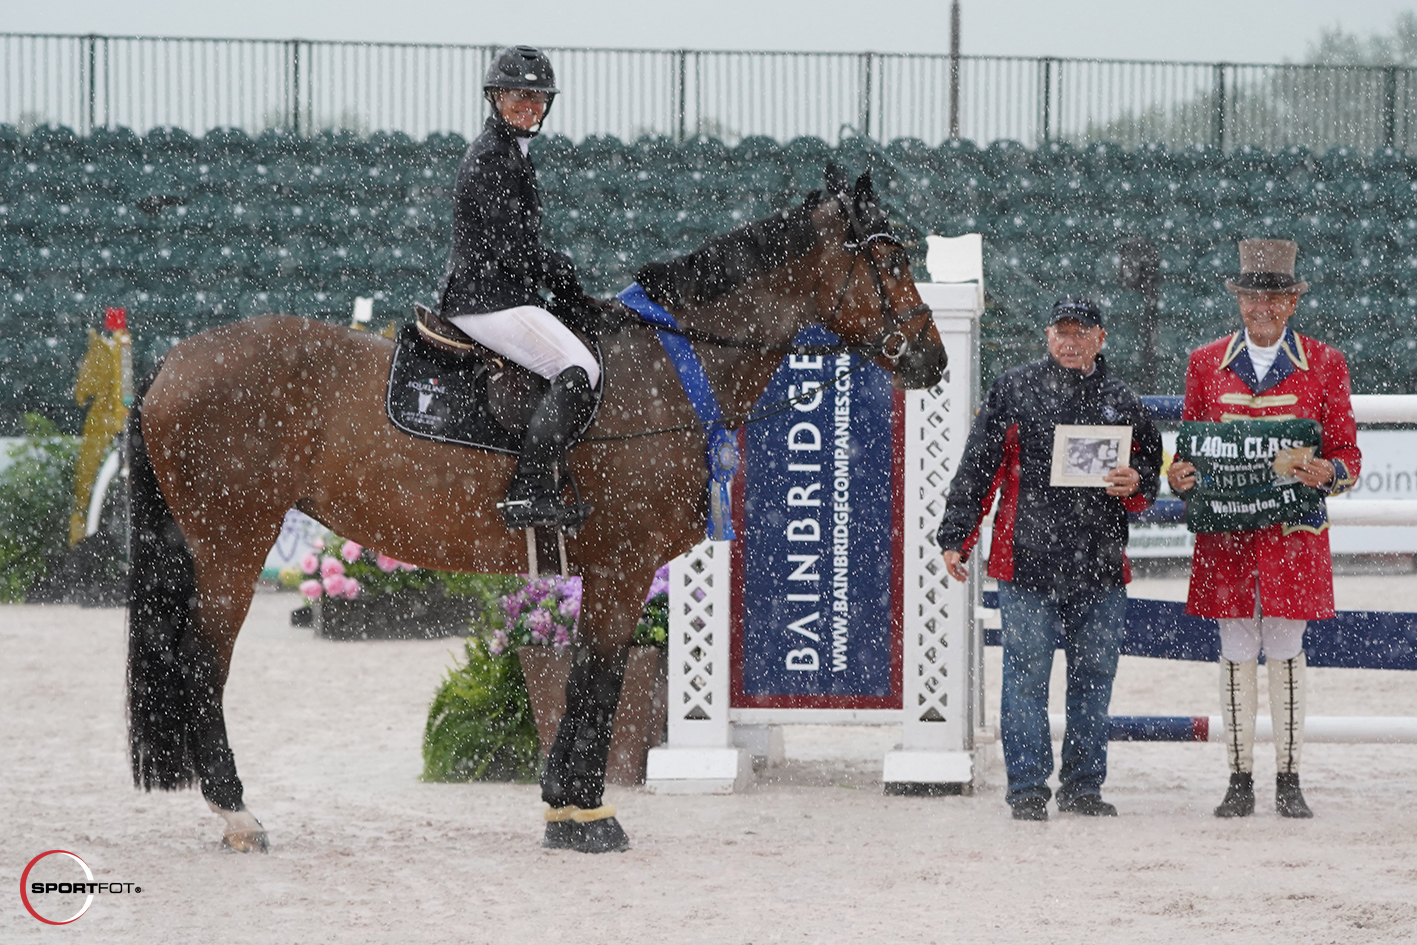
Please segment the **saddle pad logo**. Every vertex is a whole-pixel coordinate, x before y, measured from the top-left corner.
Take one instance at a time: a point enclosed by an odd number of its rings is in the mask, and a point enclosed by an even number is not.
[[[433,393],[420,393],[418,396],[418,413],[426,413],[433,397]]]

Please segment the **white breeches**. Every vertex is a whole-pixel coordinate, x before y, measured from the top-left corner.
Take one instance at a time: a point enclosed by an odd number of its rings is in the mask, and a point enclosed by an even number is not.
[[[570,367],[579,366],[586,370],[592,387],[598,386],[600,371],[593,354],[568,327],[543,308],[527,305],[490,313],[455,315],[448,319],[476,342],[550,380]]]
[[[1222,657],[1237,663],[1257,660],[1262,649],[1268,660],[1289,660],[1301,653],[1307,621],[1302,620],[1262,616],[1259,596],[1257,592],[1254,616],[1247,618],[1218,618]]]

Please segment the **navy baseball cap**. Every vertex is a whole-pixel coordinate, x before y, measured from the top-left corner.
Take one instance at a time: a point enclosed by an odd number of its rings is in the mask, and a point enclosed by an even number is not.
[[[1063,320],[1074,320],[1087,327],[1100,327],[1102,323],[1100,308],[1092,301],[1082,297],[1069,297],[1058,300],[1053,306],[1048,325],[1052,326]]]

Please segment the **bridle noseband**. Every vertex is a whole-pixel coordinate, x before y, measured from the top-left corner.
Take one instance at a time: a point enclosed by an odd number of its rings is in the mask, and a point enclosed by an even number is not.
[[[842,189],[831,194],[848,223],[849,233],[843,245],[852,255],[851,263],[831,315],[823,324],[835,334],[841,334],[833,327],[840,316],[854,273],[857,260],[864,255],[869,265],[869,270],[877,295],[882,324],[881,334],[869,344],[894,367],[931,323],[927,316],[909,337],[904,330],[910,322],[933,311],[923,302],[900,314],[893,310],[880,267],[871,248],[876,241],[903,250],[902,243],[887,231],[871,232],[855,211],[855,201]]]
[[[910,348],[912,341],[917,340],[930,323],[927,317],[909,337],[904,330],[911,321],[933,311],[925,302],[897,314],[891,306],[888,290],[871,246],[878,241],[902,249],[902,245],[891,233],[874,233],[855,240],[847,240],[843,245],[852,255],[851,262],[831,314],[823,323],[824,327],[839,335],[835,327],[845,303],[858,259],[865,256],[876,291],[883,327],[880,335],[872,341],[861,345],[850,346],[853,350],[866,349],[885,359],[894,367]],[[854,229],[859,225],[849,210],[846,214]],[[836,198],[845,211],[847,205],[839,194]]]

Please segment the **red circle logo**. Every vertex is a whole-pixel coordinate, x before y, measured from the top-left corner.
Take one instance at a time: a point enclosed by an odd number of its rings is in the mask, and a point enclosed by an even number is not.
[[[83,905],[72,917],[62,920],[46,918],[35,909],[29,898],[28,879],[33,868],[41,861],[47,857],[58,855],[69,857],[81,867],[89,883],[93,884],[94,876],[90,869],[82,859],[72,852],[61,850],[50,850],[42,853],[33,858],[24,869],[21,879],[21,897],[26,909],[35,919],[50,925],[67,925],[82,917],[92,904],[94,897],[92,892],[88,893]]]

